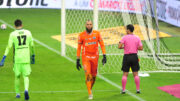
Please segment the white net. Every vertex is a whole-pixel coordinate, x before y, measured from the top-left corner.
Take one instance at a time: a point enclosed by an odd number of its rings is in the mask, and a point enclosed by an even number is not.
[[[101,62],[102,57],[102,53],[99,47],[100,54],[99,63],[99,70],[98,68],[99,73],[108,73],[119,72],[121,71],[123,55],[123,50],[118,50],[118,44],[122,37],[122,36],[126,35],[125,26],[128,24],[133,24],[135,28],[134,34],[139,36],[142,41],[144,48],[144,50],[138,53],[140,61],[141,71],[176,71],[180,69],[178,59],[179,57],[175,54],[171,54],[165,44],[163,40],[164,37],[172,37],[168,34],[163,32],[158,32],[158,25],[156,20],[154,16],[154,0],[99,0],[98,21],[98,30],[100,31],[106,47],[107,60],[107,64],[103,66]],[[85,22],[89,19],[93,20],[93,8],[88,9],[66,9],[66,37],[65,35],[66,41],[66,56],[67,56],[75,60],[76,58],[77,41],[77,37],[79,33],[85,30]],[[52,36],[57,39],[61,39],[60,36]]]

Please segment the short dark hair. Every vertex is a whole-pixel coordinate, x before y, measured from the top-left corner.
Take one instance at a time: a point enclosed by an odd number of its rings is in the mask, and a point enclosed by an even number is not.
[[[92,23],[92,20],[88,19],[85,21],[87,22],[91,21]]]
[[[19,19],[17,19],[17,21],[16,19],[14,23],[16,27],[18,27],[22,25],[22,21]]]
[[[132,33],[134,30],[134,26],[131,24],[130,24],[126,26],[127,30],[130,30]]]

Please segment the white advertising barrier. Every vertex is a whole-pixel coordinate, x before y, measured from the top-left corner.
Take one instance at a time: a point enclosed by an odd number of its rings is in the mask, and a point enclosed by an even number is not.
[[[157,11],[158,19],[159,19],[166,22],[176,26],[180,27],[180,1],[172,0],[158,0],[157,5]]]
[[[146,10],[146,0],[99,0],[99,10],[113,11],[120,12],[141,13],[145,14]],[[167,22],[173,25],[180,27],[180,1],[172,0],[157,0],[157,10],[158,18],[163,21]],[[0,8],[43,8],[60,9],[61,7],[61,0],[0,0]],[[92,10],[93,8],[93,1],[95,0],[65,0],[66,2],[66,9],[77,9]],[[150,0],[151,5],[153,5],[153,0]]]
[[[56,8],[60,9],[61,5],[61,0],[0,0],[0,8]],[[72,0],[67,0],[70,1]]]
[[[145,4],[144,0],[99,0],[99,9],[102,10],[114,11],[131,12],[141,12],[141,8],[145,8]],[[0,8],[55,8],[60,9],[61,7],[61,0],[0,0]],[[93,8],[93,1],[95,0],[65,0],[66,8],[69,9],[77,9],[92,10]],[[136,5],[134,7],[133,1],[137,4],[138,2],[140,5],[140,7]]]
[[[146,7],[145,6],[146,2],[145,4],[145,0],[99,0],[99,10],[115,11],[120,12],[129,12],[134,13],[132,12],[136,13],[134,12],[138,13],[141,13],[141,11],[145,10]],[[71,9],[79,9],[92,10],[93,8],[93,1],[95,0],[69,0],[73,2],[69,2],[68,0],[66,2],[66,8]],[[139,5],[141,6],[138,6]]]
[[[120,12],[140,13],[146,14],[146,8],[147,10],[146,3],[147,5],[147,0],[99,0],[99,10],[115,11]],[[156,2],[157,7],[157,11],[158,19],[176,26],[180,27],[180,1],[174,0],[157,0],[157,4]],[[66,8],[69,9],[79,9],[92,10],[93,8],[93,1],[95,0],[67,0],[66,3]],[[154,11],[153,4],[154,6],[154,0],[150,0],[150,3],[152,7],[153,11]],[[72,2],[69,2],[70,1]],[[139,5],[141,6],[138,6]]]

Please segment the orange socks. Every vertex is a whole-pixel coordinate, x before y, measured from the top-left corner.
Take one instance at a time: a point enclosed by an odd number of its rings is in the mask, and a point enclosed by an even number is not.
[[[91,84],[91,89],[92,89],[96,79],[96,76],[93,76],[91,83],[92,85]]]
[[[88,91],[88,94],[91,95],[92,93],[92,88],[91,90],[92,86],[92,83],[93,79],[91,74],[87,74],[86,77],[86,83]]]

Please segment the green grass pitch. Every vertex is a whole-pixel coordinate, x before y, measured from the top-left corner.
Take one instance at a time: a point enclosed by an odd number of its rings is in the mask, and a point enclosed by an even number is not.
[[[76,70],[75,64],[65,58],[50,50],[35,42],[36,64],[32,65],[32,73],[30,77],[30,89],[29,87],[30,95],[30,101],[87,101],[88,96],[85,83],[85,78],[83,70],[79,71]],[[60,43],[50,37],[54,35],[60,34],[60,10],[44,9],[0,9],[0,19],[7,22],[11,25],[13,25],[14,20],[18,18],[23,20],[24,26],[25,29],[29,29],[32,33],[34,38],[35,38],[52,48],[60,52]],[[179,99],[157,89],[157,87],[168,85],[176,84],[180,83],[179,81],[180,77],[180,73],[150,73],[150,77],[142,78],[141,76],[141,90],[142,94],[138,95],[135,92],[135,87],[134,80],[132,74],[129,75],[127,83],[127,89],[135,95],[147,101],[159,101],[157,100],[166,101],[179,101]],[[5,66],[2,68],[0,68],[0,101],[24,101],[24,97],[22,92],[20,99],[15,99],[14,86],[14,74],[12,69],[13,67],[13,56],[12,52],[10,52],[5,62]],[[127,94],[124,95],[120,94],[120,89],[117,88],[99,78],[98,77],[93,90],[94,92],[94,101],[137,101],[137,99]],[[180,45],[174,44],[180,41],[179,33],[180,29],[172,26],[166,23],[160,22],[160,28],[164,31],[172,34],[177,37],[167,38],[164,39],[167,45],[172,52],[180,52]],[[0,30],[0,57],[3,56],[9,35],[9,33],[14,30],[8,27],[6,30]],[[103,74],[103,76],[120,86],[121,86],[121,74]],[[21,78],[21,91],[24,92],[23,82],[23,78]],[[109,63],[112,60],[108,60]]]

